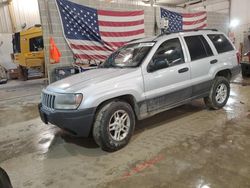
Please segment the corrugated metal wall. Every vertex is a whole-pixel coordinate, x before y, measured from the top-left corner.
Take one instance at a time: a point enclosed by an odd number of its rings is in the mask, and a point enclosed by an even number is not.
[[[21,29],[21,27],[25,22],[28,28],[36,24],[40,24],[40,18],[38,4],[38,0],[12,0],[11,5],[11,9],[13,13],[13,22],[15,26],[16,31],[22,30]],[[0,33],[12,33],[12,27],[10,11],[9,10],[8,5],[5,0],[0,0]]]
[[[188,9],[193,10],[202,11],[215,12],[220,13],[224,13],[229,14],[230,5],[230,1],[228,0],[209,0],[207,1],[203,1],[205,2],[195,4],[188,7]]]
[[[8,6],[3,2],[6,0],[0,0],[0,33],[10,33],[12,30],[11,22],[9,13],[8,8]]]
[[[40,24],[40,18],[38,4],[37,0],[13,0],[13,7],[16,21],[17,29],[18,30],[20,30],[22,24],[26,23],[27,27],[27,28],[32,26],[36,24]]]

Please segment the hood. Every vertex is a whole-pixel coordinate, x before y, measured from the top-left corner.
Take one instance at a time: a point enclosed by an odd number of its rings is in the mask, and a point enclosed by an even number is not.
[[[122,68],[124,69],[116,68],[101,68],[97,69],[94,69],[83,72],[66,78],[51,84],[46,88],[48,91],[61,93],[68,92],[73,92],[78,89],[80,88],[82,89],[90,85],[96,84],[114,78],[124,75],[137,70],[136,68]]]

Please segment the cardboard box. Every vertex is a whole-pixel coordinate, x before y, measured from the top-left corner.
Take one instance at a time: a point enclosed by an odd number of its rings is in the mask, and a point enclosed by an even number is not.
[[[9,78],[12,79],[18,79],[18,74],[19,76],[18,69],[10,69],[8,70]]]

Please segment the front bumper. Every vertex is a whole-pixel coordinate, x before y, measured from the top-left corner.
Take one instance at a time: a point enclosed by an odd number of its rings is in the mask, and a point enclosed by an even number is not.
[[[68,132],[76,136],[83,137],[88,137],[91,131],[94,119],[95,109],[95,108],[86,109],[82,110],[59,110],[51,111],[42,107],[42,104],[39,104],[38,107],[41,119],[45,124],[51,123]]]

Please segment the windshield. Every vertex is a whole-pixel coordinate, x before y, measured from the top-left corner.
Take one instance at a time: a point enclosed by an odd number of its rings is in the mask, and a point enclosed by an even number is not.
[[[30,50],[31,52],[38,51],[42,51],[44,47],[43,41],[43,37],[42,36],[38,36],[38,37],[31,38],[29,41],[30,46]]]
[[[105,68],[116,67],[121,68],[136,67],[140,65],[143,60],[149,52],[152,47],[155,43],[153,42],[148,42],[146,43],[137,43],[129,44],[123,47],[122,47],[110,55],[106,60],[101,66],[101,67]]]

